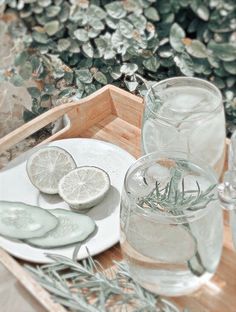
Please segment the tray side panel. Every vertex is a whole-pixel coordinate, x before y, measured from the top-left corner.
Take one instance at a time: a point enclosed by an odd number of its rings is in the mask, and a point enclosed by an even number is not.
[[[112,101],[112,113],[130,124],[134,125],[136,127],[141,128],[143,111],[144,107],[143,103],[143,99],[139,97],[134,95],[115,87],[111,86],[110,88],[110,92]]]

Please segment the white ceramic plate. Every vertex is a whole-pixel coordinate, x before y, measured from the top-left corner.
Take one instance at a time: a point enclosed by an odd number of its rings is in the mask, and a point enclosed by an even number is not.
[[[78,259],[84,259],[87,255],[85,245],[89,250],[91,255],[95,255],[109,248],[119,241],[119,214],[120,196],[122,189],[125,174],[128,168],[135,160],[129,153],[117,146],[107,142],[91,139],[64,139],[66,140],[55,141],[48,144],[48,145],[61,147],[68,151],[74,158],[78,166],[87,165],[93,165],[102,168],[109,174],[111,181],[111,187],[105,199],[98,205],[87,212],[87,214],[94,219],[98,227],[98,231],[96,235],[84,245],[81,248]],[[40,193],[31,183],[26,172],[26,159],[38,148],[35,148],[30,151],[22,155],[10,163],[4,170],[0,171],[0,200],[17,201],[39,206],[47,209],[60,208],[69,209],[69,206],[57,195],[48,195]],[[0,236],[0,246],[14,256],[21,259],[38,263],[47,263],[51,260],[45,256],[46,253],[59,254],[72,258],[74,247],[67,247],[52,249],[41,249],[33,247],[21,242],[7,239]]]

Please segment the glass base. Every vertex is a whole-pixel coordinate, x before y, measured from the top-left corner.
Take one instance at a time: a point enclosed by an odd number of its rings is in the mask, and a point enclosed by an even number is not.
[[[197,290],[209,280],[210,280],[213,275],[212,273],[205,273],[200,277],[194,276],[191,272],[187,271],[165,271],[167,270],[160,271],[141,268],[135,269],[130,267],[130,272],[135,281],[143,287],[148,290],[159,295],[168,296],[178,296],[187,295]]]

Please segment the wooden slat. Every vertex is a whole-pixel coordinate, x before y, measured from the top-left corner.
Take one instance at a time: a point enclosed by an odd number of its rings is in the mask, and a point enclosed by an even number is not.
[[[35,298],[36,298],[45,309],[50,312],[66,312],[66,310],[60,305],[55,303],[52,299],[48,292],[41,287],[32,277],[28,272],[3,250],[0,247],[0,259],[3,264],[17,279],[31,294]],[[6,282],[1,280],[0,283],[3,283]],[[2,311],[1,309],[0,307],[0,311]]]

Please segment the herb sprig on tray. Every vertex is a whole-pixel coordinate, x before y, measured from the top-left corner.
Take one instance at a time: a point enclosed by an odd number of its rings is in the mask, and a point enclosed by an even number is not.
[[[109,272],[105,271],[99,262],[95,260],[89,255],[87,259],[76,263],[77,253],[80,249],[77,247],[72,260],[63,256],[48,254],[48,257],[53,260],[53,263],[36,267],[25,266],[34,276],[39,283],[52,295],[54,300],[69,309],[69,311],[97,312],[116,311],[174,312],[181,312],[174,305],[159,296],[153,294],[144,289],[132,279],[125,263],[113,261],[116,268],[110,270]],[[184,312],[191,312],[185,309]]]

